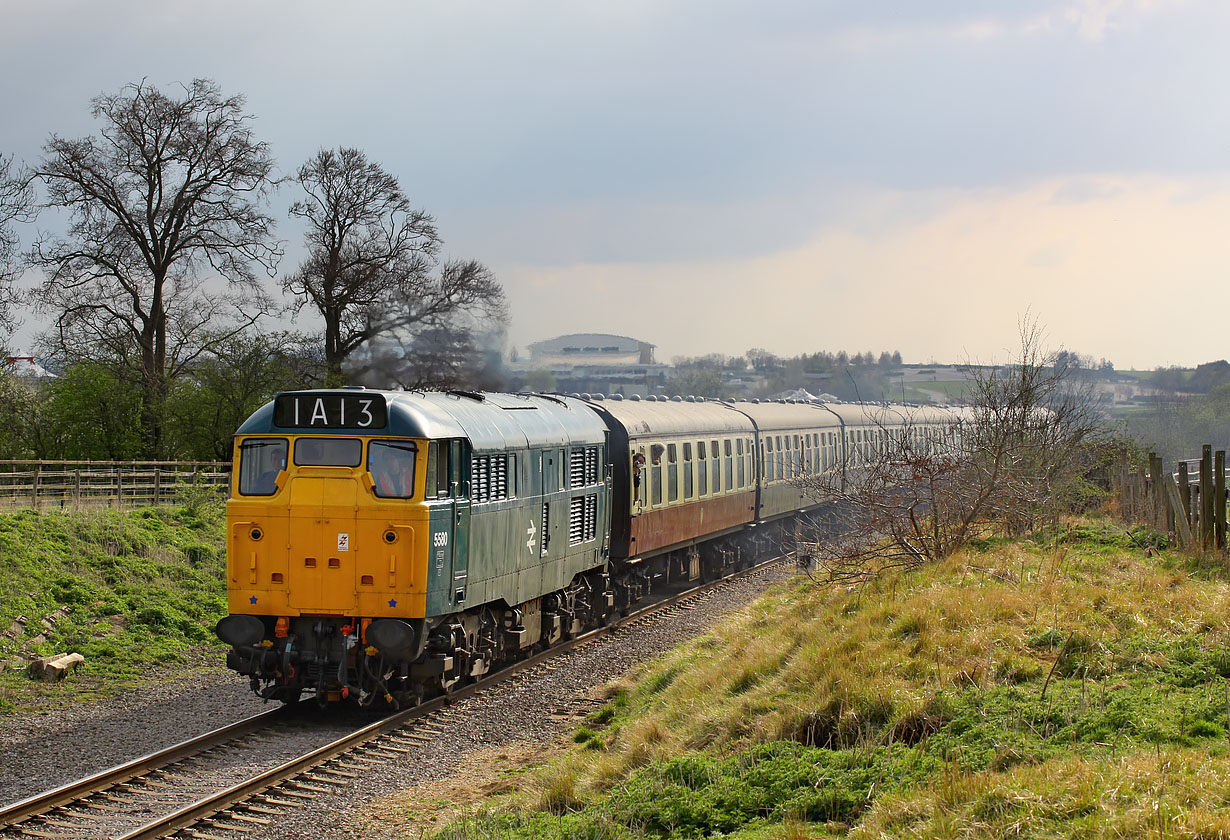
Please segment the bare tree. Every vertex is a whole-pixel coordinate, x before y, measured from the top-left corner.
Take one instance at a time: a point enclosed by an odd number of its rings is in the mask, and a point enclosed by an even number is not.
[[[1019,534],[1087,501],[1092,490],[1085,478],[1098,458],[1105,427],[1096,396],[1088,382],[1073,379],[1064,357],[1042,350],[1042,334],[1036,323],[1022,323],[1020,356],[1006,366],[967,366],[973,384],[970,406],[949,411],[886,407],[874,413],[870,440],[836,470],[799,481],[812,498],[825,503],[837,520],[836,535],[810,545],[809,552],[828,581],[860,581],[894,567],[911,566],[950,555],[978,536],[992,532]]]
[[[23,267],[19,258],[19,239],[12,227],[13,223],[31,222],[35,214],[35,201],[29,178],[19,167],[15,167],[13,158],[0,155],[0,329],[8,333],[17,325],[13,311],[20,300],[12,284]]]
[[[507,385],[502,368],[503,350],[506,338],[506,316],[503,309],[503,297],[493,278],[480,276],[487,271],[480,263],[447,262],[442,268],[441,281],[472,289],[480,289],[489,284],[495,286],[484,301],[457,306],[450,312],[442,312],[427,322],[420,322],[407,328],[393,328],[377,334],[366,344],[356,350],[346,362],[345,369],[350,376],[371,387],[394,387],[406,389],[442,389],[497,390]],[[413,302],[406,302],[405,309],[414,306]]]
[[[290,213],[307,221],[306,243],[309,255],[297,272],[284,280],[284,289],[295,296],[298,309],[310,304],[324,319],[324,348],[329,379],[338,384],[347,376],[362,378],[375,359],[388,352],[386,346],[356,353],[379,336],[385,344],[409,345],[419,333],[443,330],[457,331],[467,318],[504,319],[504,292],[486,267],[475,261],[448,261],[436,272],[440,242],[432,216],[412,206],[395,177],[354,148],[335,150],[321,150],[299,170],[295,179],[307,196],[293,205]]]
[[[173,346],[172,332],[190,335],[201,329],[193,320],[209,319],[222,294],[206,285],[211,278],[222,278],[228,291],[227,301],[244,313],[239,324],[257,317],[268,305],[254,270],[259,267],[271,276],[282,251],[273,237],[274,220],[265,212],[274,164],[266,143],[255,140],[242,96],[225,97],[213,81],[198,79],[182,89],[182,96],[169,95],[143,81],[92,100],[91,115],[102,123],[97,135],[73,140],[52,135],[37,173],[47,186],[47,205],[70,212],[67,237],[37,244],[33,257],[48,273],[39,295],[41,309],[58,314],[53,339],[67,343],[105,336],[126,345],[141,379],[143,424],[146,454],[160,455],[167,384],[184,355]]]

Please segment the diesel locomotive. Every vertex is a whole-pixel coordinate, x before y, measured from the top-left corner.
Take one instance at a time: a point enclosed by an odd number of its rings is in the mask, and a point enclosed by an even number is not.
[[[879,406],[462,392],[397,392],[346,388],[282,393],[247,419],[235,435],[231,493],[227,505],[228,614],[215,630],[231,648],[226,660],[262,697],[292,702],[308,692],[319,701],[414,702],[609,620],[661,586],[728,574],[775,544],[794,516],[815,505],[797,486],[799,477],[856,469],[897,425],[920,437],[943,434],[955,416],[946,410]]]

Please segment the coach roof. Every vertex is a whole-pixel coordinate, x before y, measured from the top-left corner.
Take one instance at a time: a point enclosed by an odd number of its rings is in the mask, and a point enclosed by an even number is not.
[[[608,415],[625,429],[630,438],[649,435],[697,435],[743,433],[753,433],[754,427],[750,420],[731,405],[718,402],[694,402],[615,400],[603,400],[589,403],[595,409]]]

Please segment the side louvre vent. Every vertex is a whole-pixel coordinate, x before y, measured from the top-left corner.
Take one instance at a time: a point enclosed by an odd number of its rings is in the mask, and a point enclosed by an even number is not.
[[[599,483],[599,450],[596,446],[585,449],[585,455],[584,459],[585,467],[585,478],[587,484],[595,484]]]
[[[550,521],[549,517],[550,507],[549,502],[544,501],[542,505],[542,515],[541,522],[542,524],[540,542],[541,546],[541,556],[547,556],[549,548],[550,534]]]
[[[494,455],[490,456],[473,456],[471,465],[472,493],[472,501],[479,502],[501,500],[509,497],[508,465],[509,455]]]
[[[569,545],[575,545],[584,541],[584,525],[585,497],[578,496],[570,499],[569,510]]]
[[[597,538],[597,520],[598,496],[595,494],[585,497],[586,504],[585,515],[585,537],[586,541],[591,541]]]
[[[589,447],[582,449],[572,449],[569,465],[569,487],[574,488],[593,485],[599,483],[599,447]]]
[[[569,544],[574,545],[594,540],[597,535],[597,494],[575,497],[570,500],[569,517]]]

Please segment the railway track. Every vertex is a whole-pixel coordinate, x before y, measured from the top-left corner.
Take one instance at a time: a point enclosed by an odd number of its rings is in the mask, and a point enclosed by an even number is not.
[[[286,809],[304,805],[321,794],[343,787],[377,764],[402,758],[448,721],[452,703],[490,690],[512,679],[547,666],[553,658],[601,638],[626,631],[665,614],[687,610],[703,597],[751,577],[763,575],[786,560],[780,557],[760,563],[737,574],[676,593],[633,612],[614,623],[566,641],[453,692],[365,725],[336,739],[227,786],[214,783],[211,790],[193,792],[191,777],[198,766],[205,772],[230,756],[276,738],[277,727],[287,725],[294,708],[283,707],[255,716],[0,809],[0,837],[105,838],[112,840],[149,840],[168,836],[231,840],[237,836],[270,826]]]

